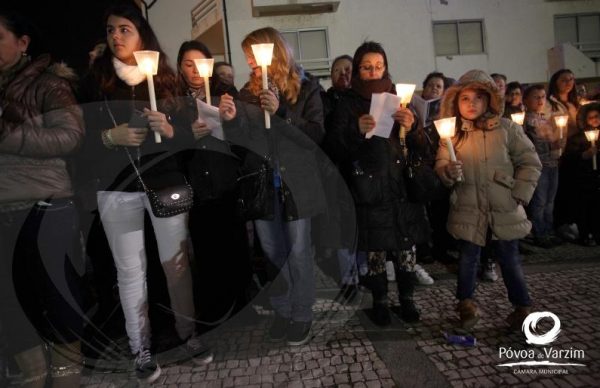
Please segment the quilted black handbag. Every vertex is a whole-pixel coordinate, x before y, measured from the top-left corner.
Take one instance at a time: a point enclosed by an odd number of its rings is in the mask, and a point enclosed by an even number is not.
[[[170,217],[190,211],[193,205],[193,189],[183,174],[175,173],[175,182],[173,182],[173,177],[170,177],[172,182],[160,188],[152,188],[143,181],[138,169],[135,164],[128,149],[125,148],[130,161],[147,196],[153,213],[157,218],[165,218]]]

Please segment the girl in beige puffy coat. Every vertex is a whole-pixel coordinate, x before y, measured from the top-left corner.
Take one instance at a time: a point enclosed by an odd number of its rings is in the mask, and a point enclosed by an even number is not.
[[[453,188],[450,199],[450,210],[447,227],[451,235],[460,241],[460,259],[457,290],[458,306],[462,328],[470,330],[479,319],[479,311],[472,298],[476,287],[477,269],[482,247],[491,244],[500,265],[510,301],[515,307],[515,311],[506,319],[512,328],[518,328],[529,313],[531,304],[518,253],[518,240],[529,233],[531,226],[523,207],[532,197],[541,169],[541,164],[534,147],[520,126],[502,117],[503,100],[492,78],[481,70],[471,70],[462,76],[457,84],[449,89],[443,99],[440,114],[442,118],[456,116],[456,135],[452,140],[458,161],[451,162],[448,150],[444,145],[439,147],[436,162],[436,171],[446,185]]]

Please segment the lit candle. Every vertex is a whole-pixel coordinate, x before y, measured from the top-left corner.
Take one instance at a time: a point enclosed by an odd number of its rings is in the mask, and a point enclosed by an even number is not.
[[[403,84],[399,83],[395,85],[397,95],[401,98],[400,107],[406,108],[408,104],[411,100],[416,86],[415,84]],[[407,155],[406,140],[405,142],[406,136],[406,128],[401,125],[400,127],[400,131],[399,135],[401,144],[403,147],[403,152],[405,156]]]
[[[257,44],[251,45],[254,57],[257,65],[261,67],[262,76],[263,90],[268,90],[267,67],[271,65],[274,43],[265,43],[263,44]],[[265,111],[264,113],[265,117],[265,126],[267,129],[270,128],[270,119],[269,112]]]
[[[136,51],[133,53],[139,68],[147,77],[147,82],[149,91],[150,105],[152,111],[157,111],[156,97],[153,80],[153,75],[156,75],[158,71],[159,52],[155,51],[145,50],[143,51]],[[154,132],[155,140],[157,144],[162,142],[159,132]]]
[[[559,139],[563,140],[563,133],[568,121],[568,116],[566,115],[561,115],[557,116],[554,116],[554,120],[559,130]],[[559,150],[559,155],[562,155],[562,146]]]
[[[521,113],[517,113],[511,114],[512,121],[520,125],[523,125],[525,113],[523,112],[519,112]]]
[[[435,119],[434,124],[441,138],[445,141],[450,157],[451,161],[456,162],[457,160],[453,147],[451,139],[454,137],[456,129],[456,117],[452,117],[448,118],[436,120]],[[462,181],[462,176],[457,177],[457,181]]]
[[[206,99],[207,104],[211,106],[211,97],[210,92],[209,77],[211,77],[213,72],[214,58],[203,58],[201,59],[194,59],[194,62],[197,68],[199,74],[204,80]]]
[[[592,143],[591,144],[593,147],[598,139],[600,131],[599,129],[593,129],[595,130],[591,130],[585,131],[585,135],[588,141]],[[597,166],[596,153],[594,153],[592,157],[593,169],[593,170],[597,170]]]

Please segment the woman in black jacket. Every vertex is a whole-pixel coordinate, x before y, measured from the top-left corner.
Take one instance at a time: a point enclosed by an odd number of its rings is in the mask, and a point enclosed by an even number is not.
[[[350,187],[355,199],[359,232],[358,251],[366,252],[369,270],[366,279],[373,296],[373,321],[380,325],[390,324],[387,295],[386,260],[394,261],[400,301],[402,320],[413,322],[419,320],[419,314],[413,302],[415,253],[415,243],[428,228],[422,203],[416,204],[408,202],[405,178],[406,161],[399,137],[399,124],[409,128],[414,124],[414,116],[408,108],[399,108],[394,115],[395,124],[389,139],[374,136],[367,140],[364,135],[375,127],[375,121],[369,114],[372,93],[396,93],[389,74],[386,54],[380,44],[373,42],[365,42],[356,51],[354,55],[352,82],[351,90],[341,99],[334,113],[330,139],[337,142],[346,155],[345,176],[350,176]]]
[[[311,218],[324,210],[324,195],[317,164],[316,153],[324,133],[323,122],[323,110],[318,83],[306,78],[294,62],[292,50],[278,31],[269,27],[250,32],[241,44],[252,72],[249,81],[240,92],[241,103],[235,105],[231,96],[222,96],[220,106],[227,139],[244,149],[242,169],[250,180],[254,177],[264,177],[265,195],[245,204],[247,209],[254,208],[255,227],[264,252],[270,261],[281,270],[272,287],[271,303],[277,313],[269,333],[271,340],[282,340],[286,338],[289,345],[302,345],[308,341],[313,318],[312,309],[315,299],[314,268],[314,256],[311,237]],[[268,68],[269,90],[262,90],[261,67],[257,65],[252,52],[251,44],[274,42],[273,62]],[[265,129],[263,109],[270,113],[272,120],[270,129]]]
[[[198,100],[206,102],[204,80],[199,75],[193,59],[212,58],[210,51],[204,44],[198,41],[186,41],[181,46],[177,57],[178,82],[184,105],[181,118],[191,126],[195,140],[192,149],[184,152],[184,163],[186,174],[194,192],[194,205],[190,212],[189,227],[193,248],[196,267],[194,286],[199,320],[210,326],[218,324],[232,314],[243,308],[246,302],[246,292],[251,276],[248,244],[245,223],[237,211],[236,182],[240,165],[240,159],[233,154],[227,142],[212,135],[212,130],[199,115],[197,106]],[[234,86],[223,83],[215,74],[211,79],[210,89],[213,103],[218,105],[218,97],[225,93],[237,97],[237,91]]]
[[[84,157],[88,160],[97,188],[98,210],[116,264],[120,298],[123,309],[130,348],[135,357],[135,369],[138,379],[150,382],[156,380],[160,374],[160,368],[150,351],[151,331],[148,316],[146,273],[147,262],[144,237],[144,212],[149,214],[157,241],[159,257],[165,274],[177,333],[196,362],[208,362],[213,359],[210,351],[201,345],[194,336],[194,312],[191,275],[186,247],[188,231],[186,213],[165,217],[157,217],[153,212],[142,184],[155,189],[167,188],[184,183],[184,176],[173,152],[192,143],[191,131],[185,127],[176,125],[169,117],[178,111],[175,73],[168,67],[166,57],[160,48],[156,36],[138,8],[130,4],[120,4],[109,8],[105,18],[108,49],[95,62],[82,88],[83,102],[94,102],[85,106],[87,128]],[[160,56],[157,74],[154,78],[159,111],[149,111],[149,97],[145,74],[138,69],[133,52],[144,49],[158,51]],[[152,132],[160,133],[163,142],[156,143]]]

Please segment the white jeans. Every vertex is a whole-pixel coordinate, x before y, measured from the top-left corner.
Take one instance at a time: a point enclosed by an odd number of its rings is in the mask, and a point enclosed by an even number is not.
[[[146,273],[147,262],[144,241],[144,209],[148,210],[156,236],[160,260],[166,276],[171,305],[175,316],[177,332],[181,339],[185,339],[194,333],[194,310],[192,284],[187,245],[187,214],[182,214],[167,218],[157,218],[153,215],[146,194],[141,192],[98,191],[97,196],[100,217],[116,264],[120,298],[126,322],[126,330],[132,352],[136,353],[140,348],[150,346],[150,326],[148,316]]]

